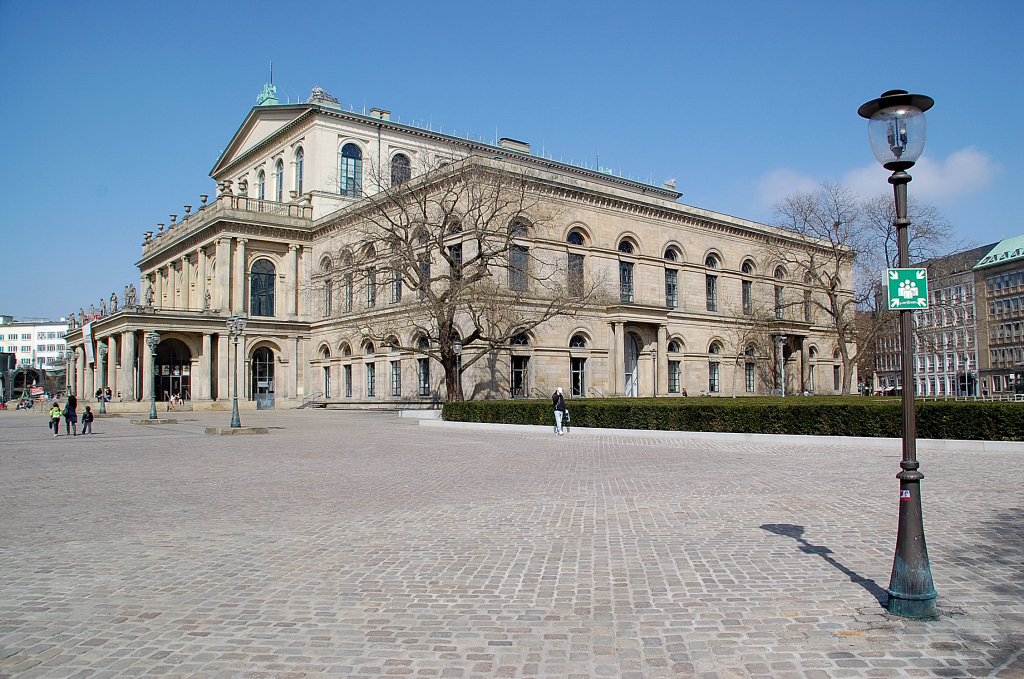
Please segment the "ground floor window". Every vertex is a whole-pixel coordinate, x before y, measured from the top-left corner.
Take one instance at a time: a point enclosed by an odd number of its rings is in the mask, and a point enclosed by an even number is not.
[[[343,367],[344,377],[344,383],[345,397],[352,397],[352,365],[346,365]]]
[[[513,398],[524,398],[528,396],[528,369],[529,357],[523,356],[513,356],[511,360],[511,385]]]
[[[720,389],[720,363],[716,362],[711,362],[709,365],[709,393],[718,393]]]
[[[275,397],[275,364],[273,351],[267,347],[260,347],[253,352],[251,363],[251,399],[257,402],[257,409],[273,409]]]
[[[750,362],[745,364],[745,391],[748,393],[754,393],[755,389],[755,364]]]
[[[430,396],[430,377],[429,358],[420,358],[418,360],[419,396]]]
[[[570,359],[571,397],[585,397],[585,374],[586,358],[581,358],[573,357]]]
[[[680,393],[680,361],[668,361],[668,393]]]
[[[325,366],[323,369],[323,392],[324,398],[331,398],[331,372],[329,366]]]
[[[841,366],[835,365],[833,368],[833,374],[834,390],[838,392],[841,390]]]
[[[401,378],[401,365],[400,361],[391,361],[391,395],[394,397],[399,397],[402,395]]]
[[[810,365],[808,371],[808,389],[810,392],[814,392],[815,388],[814,384],[815,380],[815,365]]]
[[[365,363],[366,381],[366,396],[369,398],[375,396],[375,363]]]

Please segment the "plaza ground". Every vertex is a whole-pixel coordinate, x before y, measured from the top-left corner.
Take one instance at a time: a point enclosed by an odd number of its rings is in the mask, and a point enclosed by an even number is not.
[[[96,436],[53,438],[41,413],[0,413],[0,677],[236,677],[240,679],[350,676],[521,677],[1024,677],[1024,452],[922,454],[925,523],[942,617],[925,623],[888,617],[883,607],[896,529],[898,449],[738,444],[642,437],[434,428],[386,412],[243,412],[243,424],[269,427],[266,436],[210,437],[202,430],[227,423],[227,413],[177,413],[179,425],[134,427],[126,417],[96,420]]]

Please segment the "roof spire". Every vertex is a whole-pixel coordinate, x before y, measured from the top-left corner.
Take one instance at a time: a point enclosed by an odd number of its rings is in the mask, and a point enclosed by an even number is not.
[[[275,105],[279,104],[276,94],[276,88],[273,84],[273,66],[271,60],[270,65],[270,82],[264,85],[263,89],[257,98],[256,106]]]

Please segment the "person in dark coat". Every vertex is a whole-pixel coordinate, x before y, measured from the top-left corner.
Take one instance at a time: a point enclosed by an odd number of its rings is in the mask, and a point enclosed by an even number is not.
[[[77,399],[74,394],[70,394],[64,410],[64,415],[66,427],[66,434],[77,436],[77,423],[78,419],[77,412]]]
[[[562,388],[558,387],[552,397],[555,419],[555,431],[556,435],[564,435],[563,424],[563,419],[566,409]]]

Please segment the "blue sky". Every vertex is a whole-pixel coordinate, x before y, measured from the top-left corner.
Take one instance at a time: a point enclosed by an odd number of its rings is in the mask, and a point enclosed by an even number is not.
[[[675,177],[686,204],[757,220],[771,220],[771,202],[822,180],[844,181],[861,194],[886,192],[885,172],[875,163],[857,107],[887,89],[902,88],[934,96],[924,157],[915,170],[911,194],[940,206],[961,237],[980,243],[1024,233],[1022,117],[1024,2],[900,2],[438,3],[372,2],[64,3],[0,1],[0,180],[6,199],[0,212],[0,313],[56,318],[137,282],[142,233],[215,189],[207,174],[256,99],[272,59],[279,96],[305,99],[317,84],[347,105],[386,108],[399,115],[490,138],[497,131],[563,158],[600,164],[659,182]]]

